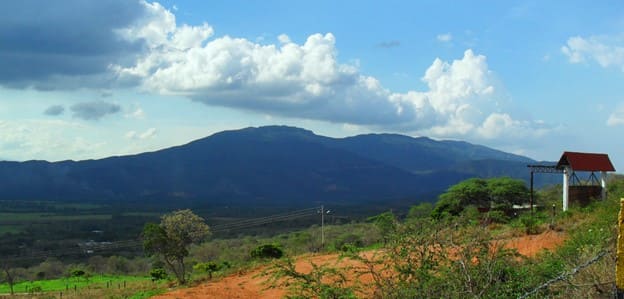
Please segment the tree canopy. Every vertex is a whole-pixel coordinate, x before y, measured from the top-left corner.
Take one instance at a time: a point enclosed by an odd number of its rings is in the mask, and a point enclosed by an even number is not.
[[[517,204],[521,204],[527,200],[529,196],[529,191],[522,180],[505,177],[488,179],[472,178],[461,182],[448,188],[446,192],[440,195],[432,214],[435,217],[441,217],[445,214],[458,215],[463,211],[465,207],[471,205],[481,207],[491,208],[504,211],[511,209],[512,205]]]
[[[160,256],[163,260],[165,264],[174,274],[181,284],[186,283],[186,271],[184,263],[184,259],[189,253],[188,248],[191,244],[200,242],[210,235],[209,227],[204,223],[204,219],[196,215],[190,210],[179,210],[162,216],[160,224],[150,223],[146,224],[143,231],[144,249],[147,254]]]

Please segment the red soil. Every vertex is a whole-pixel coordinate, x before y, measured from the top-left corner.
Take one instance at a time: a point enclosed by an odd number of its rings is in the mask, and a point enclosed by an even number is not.
[[[199,298],[247,299],[250,298],[282,298],[286,293],[286,289],[267,289],[263,283],[267,278],[259,275],[265,267],[261,267],[244,273],[239,273],[217,280],[208,282],[194,287],[174,290],[165,294],[154,297],[158,299]],[[521,254],[527,256],[533,256],[539,252],[546,249],[551,250],[562,244],[566,237],[563,233],[552,231],[548,231],[539,235],[532,235],[513,238],[500,242],[505,242],[507,248],[515,248]],[[297,271],[307,272],[311,270],[310,261],[318,265],[322,264],[337,265],[342,266],[349,265],[354,267],[361,266],[357,262],[349,260],[338,261],[338,254],[329,254],[327,255],[305,255],[298,258],[296,263]],[[364,276],[359,278],[361,280],[369,280],[369,277]]]

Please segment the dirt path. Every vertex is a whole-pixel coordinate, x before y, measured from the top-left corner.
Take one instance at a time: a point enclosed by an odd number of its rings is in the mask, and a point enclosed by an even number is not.
[[[230,299],[267,298],[281,298],[286,294],[286,290],[280,289],[271,289],[265,290],[263,283],[266,279],[265,277],[257,277],[264,267],[261,267],[247,272],[229,276],[217,281],[207,282],[195,287],[176,290],[154,297],[158,299],[176,299],[180,298],[199,299],[217,298]],[[506,247],[511,248],[516,248],[519,253],[526,256],[532,256],[545,249],[553,249],[562,244],[566,237],[563,233],[552,231],[548,231],[539,235],[523,236],[510,239],[506,241]],[[338,258],[338,254],[330,254],[326,255],[305,255],[297,259],[296,267],[298,271],[311,271],[310,261],[316,264],[321,264],[328,263],[333,264],[337,262]],[[345,260],[341,263],[355,262]],[[358,266],[353,263],[352,266]]]
[[[266,277],[257,277],[265,267],[263,266],[247,272],[232,275],[217,281],[208,282],[195,287],[176,290],[152,298],[164,299],[185,298],[193,299],[206,298],[240,299],[259,298],[282,298],[286,294],[286,290],[280,289],[267,289],[263,282],[266,281]],[[296,267],[298,271],[311,271],[310,261],[316,264],[335,263],[338,259],[338,254],[330,254],[326,255],[305,255],[297,259]]]

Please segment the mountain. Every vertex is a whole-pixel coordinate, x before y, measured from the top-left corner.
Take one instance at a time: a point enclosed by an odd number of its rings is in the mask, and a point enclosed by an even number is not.
[[[169,202],[176,201],[234,205],[309,205],[313,202],[328,202],[346,204],[359,204],[430,200],[449,186],[463,179],[476,176],[483,177],[505,175],[524,178],[528,177],[526,164],[536,162],[531,159],[460,141],[438,141],[423,137],[415,138],[392,134],[373,134],[342,138],[332,138],[316,135],[310,131],[292,127],[270,126],[221,132],[183,145],[153,152],[95,160],[51,162],[41,161],[13,162],[0,161],[0,199],[45,200],[84,200]]]

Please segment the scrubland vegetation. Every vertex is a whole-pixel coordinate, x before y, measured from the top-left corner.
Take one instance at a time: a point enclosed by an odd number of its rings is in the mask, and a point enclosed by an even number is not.
[[[549,187],[538,192],[536,197],[539,207],[535,213],[514,210],[510,207],[528,197],[526,187],[511,179],[470,180],[459,183],[440,196],[437,203],[421,203],[406,211],[388,211],[365,220],[323,227],[326,243],[321,245],[321,227],[317,225],[292,232],[261,236],[242,236],[234,238],[213,237],[197,244],[187,243],[180,251],[184,258],[184,276],[180,279],[167,267],[162,255],[148,250],[153,255],[93,256],[63,260],[48,258],[31,265],[3,259],[0,293],[10,293],[10,281],[16,293],[39,293],[41,298],[57,298],[64,289],[64,298],[71,298],[82,291],[97,297],[122,298],[146,298],[187,280],[189,285],[215,280],[265,264],[266,287],[288,288],[290,298],[520,298],[604,298],[613,296],[616,228],[619,199],[624,196],[624,178],[614,175],[608,185],[608,200],[595,201],[584,207],[574,205],[565,213],[560,211],[560,186]],[[506,240],[528,234],[538,234],[551,229],[566,235],[566,242],[555,250],[528,257],[519,255],[513,248],[504,247]],[[326,264],[313,265],[311,272],[300,272],[292,265],[298,255],[311,252],[339,252],[342,259],[354,261],[363,266],[355,267]],[[131,275],[135,280],[125,276],[115,278],[109,275]],[[106,279],[117,288],[107,288]],[[120,287],[119,281],[125,281],[126,288]],[[151,218],[155,224],[159,218]]]

